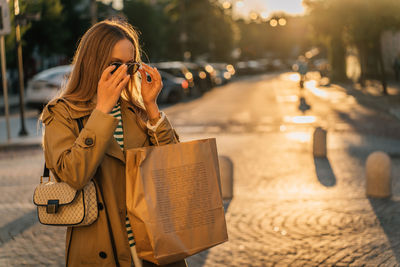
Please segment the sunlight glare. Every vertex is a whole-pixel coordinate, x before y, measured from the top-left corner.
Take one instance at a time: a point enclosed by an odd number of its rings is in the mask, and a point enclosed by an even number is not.
[[[328,98],[328,93],[318,88],[317,87],[317,82],[314,80],[310,80],[305,83],[305,87],[315,95],[322,98]]]
[[[296,82],[300,81],[300,75],[297,73],[292,73],[294,74],[290,74],[289,79],[292,81]]]
[[[288,122],[299,124],[307,124],[314,123],[316,121],[316,117],[314,116],[285,116],[284,119],[287,123]]]
[[[310,142],[311,138],[311,136],[309,132],[290,132],[285,134],[285,137],[291,140],[298,141],[302,143],[305,143]]]
[[[264,12],[261,13],[261,17],[263,20],[267,20],[268,16],[268,13],[264,11]]]
[[[236,1],[236,8],[238,8],[239,9],[244,7],[244,3],[242,1],[238,1],[237,3]]]

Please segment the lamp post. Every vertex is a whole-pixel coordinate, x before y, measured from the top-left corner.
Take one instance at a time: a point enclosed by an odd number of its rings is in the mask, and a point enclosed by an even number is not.
[[[20,112],[20,116],[21,128],[19,132],[19,136],[24,136],[28,135],[28,133],[25,126],[25,120],[24,115],[25,111],[24,92],[24,75],[23,70],[22,47],[21,38],[20,25],[20,21],[19,19],[20,17],[19,0],[14,0],[14,11],[16,26],[16,37],[17,51],[18,61],[19,83],[19,92]]]
[[[6,71],[5,38],[4,36],[10,33],[11,29],[10,25],[10,21],[8,1],[4,0],[0,0],[0,16],[1,14],[0,21],[1,22],[0,29],[0,43],[1,65],[2,82],[3,88],[3,92],[5,108],[6,129],[7,133],[7,141],[9,142],[11,138],[10,127],[9,115],[8,96],[7,80]]]

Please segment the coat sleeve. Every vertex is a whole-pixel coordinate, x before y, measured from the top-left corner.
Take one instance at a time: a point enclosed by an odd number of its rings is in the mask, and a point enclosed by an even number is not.
[[[149,137],[150,135],[150,140],[153,145],[163,145],[180,142],[179,141],[179,137],[175,130],[172,126],[165,114],[165,113],[162,112],[162,116],[158,122],[155,126],[151,126],[148,121],[148,124],[147,122],[148,132]]]
[[[65,108],[61,104],[54,107],[46,119],[42,119],[45,126],[44,141],[43,139],[46,163],[48,167],[58,179],[67,183],[76,190],[82,189],[94,175],[104,156],[106,150],[110,142],[118,122],[116,118],[97,110],[92,112],[84,127],[80,133],[77,132],[77,122],[73,119],[66,116]]]

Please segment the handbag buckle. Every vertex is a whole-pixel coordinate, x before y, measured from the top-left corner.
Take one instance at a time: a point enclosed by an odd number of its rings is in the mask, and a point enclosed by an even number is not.
[[[59,204],[59,200],[48,200],[47,206],[46,208],[46,212],[49,214],[54,214],[58,212]]]

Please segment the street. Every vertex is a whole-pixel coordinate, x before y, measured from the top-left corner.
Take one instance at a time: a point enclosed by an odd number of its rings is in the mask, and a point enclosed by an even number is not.
[[[306,82],[306,88],[300,92],[294,73],[277,73],[245,77],[210,91],[200,98],[168,107],[164,110],[183,141],[203,138],[216,137],[219,154],[230,157],[234,164],[234,198],[226,204],[226,216],[230,241],[189,258],[188,266],[400,266],[400,121],[393,116],[370,107],[338,86],[320,86],[313,80]],[[39,181],[43,166],[42,150],[30,148],[26,150],[4,151],[0,153],[0,266],[64,266],[64,228],[43,226],[38,223],[32,200],[33,190]],[[391,199],[370,199],[365,196],[365,161],[369,154],[376,150],[384,151],[391,156],[392,162],[393,195]],[[314,129],[320,125],[328,131],[328,158],[314,158],[312,152],[312,137]]]

